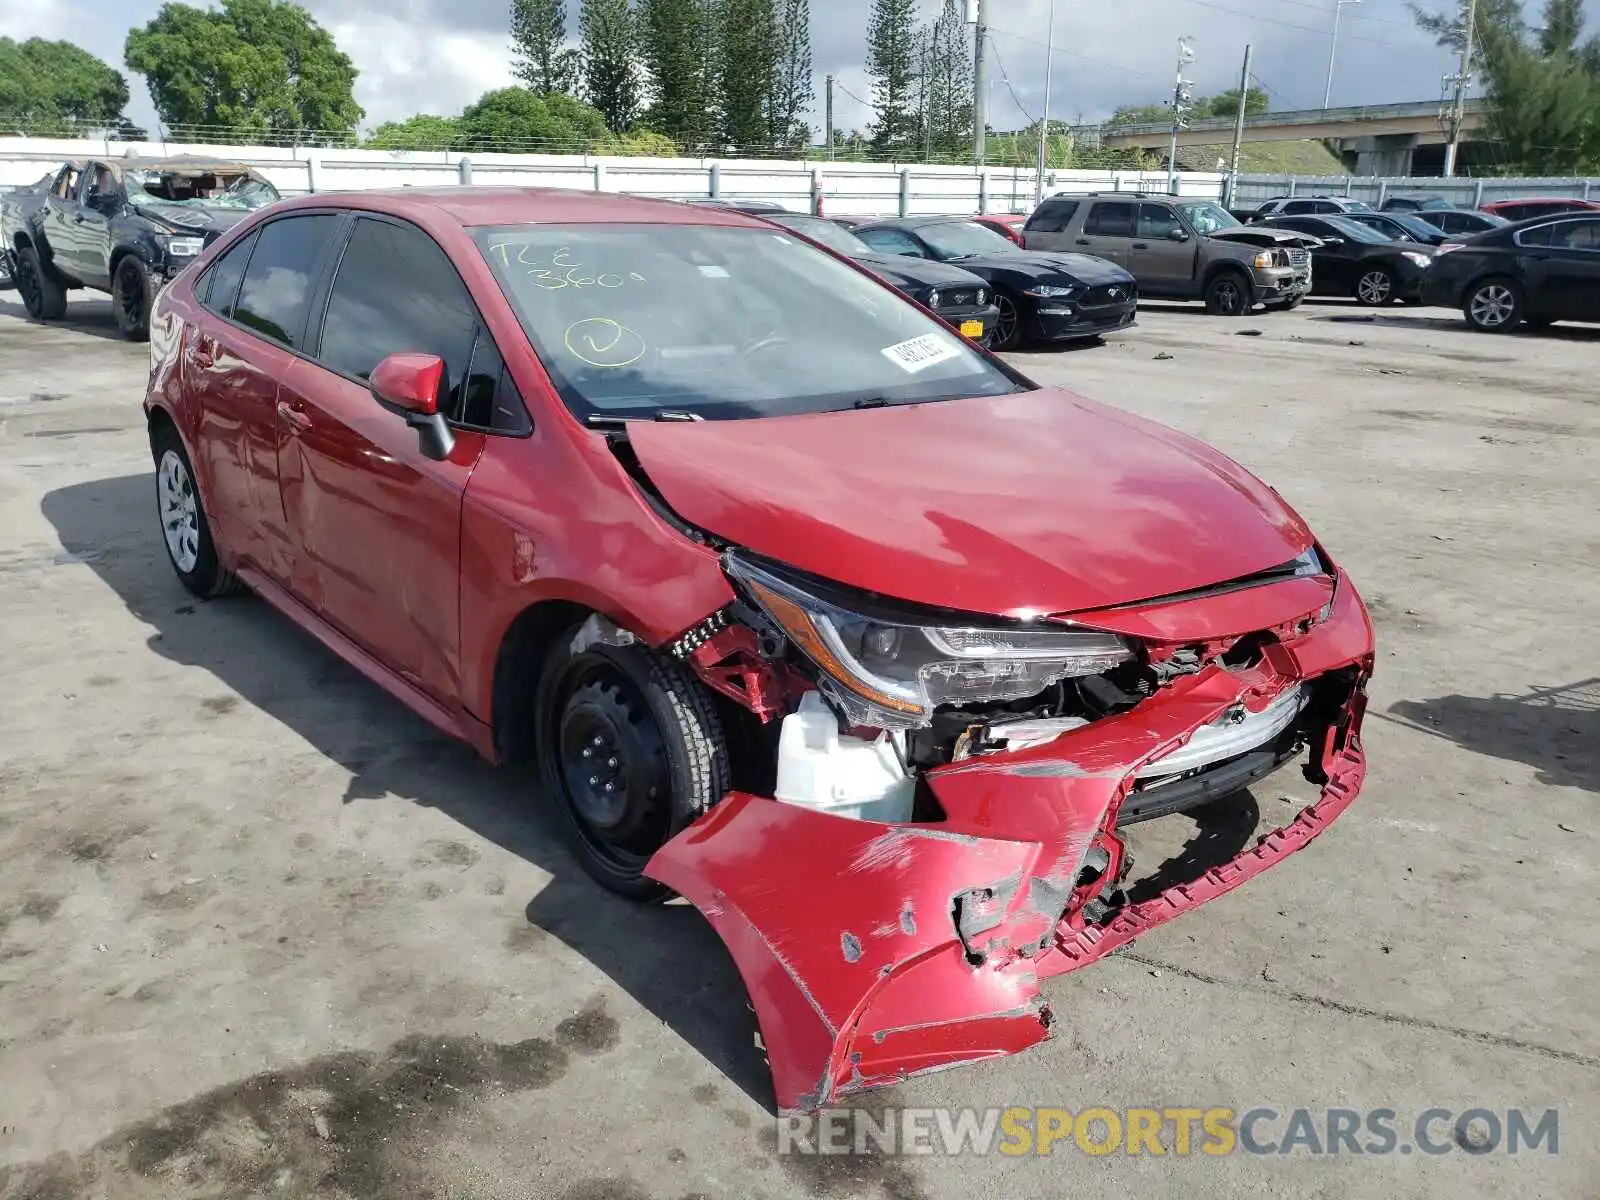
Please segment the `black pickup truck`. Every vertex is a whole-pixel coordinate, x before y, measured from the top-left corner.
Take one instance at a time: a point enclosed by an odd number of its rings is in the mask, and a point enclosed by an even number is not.
[[[30,317],[40,321],[64,317],[68,290],[86,288],[110,293],[117,328],[131,340],[146,340],[151,304],[162,285],[189,264],[207,244],[251,211],[281,198],[271,183],[247,164],[197,156],[80,159],[63,165],[46,186],[19,190],[0,198],[0,253]]]

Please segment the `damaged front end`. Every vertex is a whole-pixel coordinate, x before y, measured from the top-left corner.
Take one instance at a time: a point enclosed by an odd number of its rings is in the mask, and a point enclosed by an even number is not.
[[[1354,586],[1314,548],[1282,567],[1216,587],[1115,608],[1006,622],[936,611],[913,612],[731,553],[723,561],[741,599],[670,647],[703,681],[774,731],[775,778],[742,787],[656,853],[646,873],[694,902],[729,946],[757,1011],[781,1110],[812,1109],[853,1091],[1029,1047],[1049,1035],[1052,1017],[1039,981],[1088,964],[1157,925],[1237,886],[1305,845],[1354,800],[1365,774],[1360,729],[1372,659],[1372,627]],[[1231,859],[1142,898],[1128,884],[1127,826],[1199,808],[1299,759],[1322,796],[1290,822]]]

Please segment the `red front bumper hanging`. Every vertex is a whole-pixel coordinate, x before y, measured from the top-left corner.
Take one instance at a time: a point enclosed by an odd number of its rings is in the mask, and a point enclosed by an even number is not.
[[[1364,703],[1360,680],[1371,665],[1372,629],[1352,588],[1340,586],[1329,617],[1298,640],[1272,647],[1255,667],[1231,671],[1216,665],[1176,682],[1128,713],[1108,718],[1027,751],[970,758],[929,772],[924,778],[948,816],[942,823],[891,825],[847,819],[736,792],[656,854],[646,872],[694,902],[728,945],[753,1000],[769,1059],[780,1111],[814,1109],[852,1091],[895,1083],[912,1075],[1026,1049],[1048,1036],[1052,1018],[1038,981],[1089,964],[1165,921],[1238,886],[1307,844],[1354,801],[1366,773],[1359,732]],[[1121,867],[1122,846],[1114,831],[1117,812],[1140,767],[1173,749],[1238,703],[1257,711],[1288,687],[1345,667],[1357,667],[1349,697],[1312,756],[1326,781],[1319,801],[1230,862],[1146,902],[1122,909],[1102,926],[1084,920],[1084,906]],[[1092,856],[1105,866],[1084,880]]]

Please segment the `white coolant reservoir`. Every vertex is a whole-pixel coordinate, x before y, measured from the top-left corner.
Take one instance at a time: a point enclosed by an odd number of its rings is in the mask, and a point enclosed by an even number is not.
[[[905,822],[911,820],[915,785],[904,770],[895,747],[886,733],[873,742],[841,734],[836,716],[816,691],[805,694],[797,711],[784,718],[780,734],[776,794],[779,801],[849,818],[888,822]]]

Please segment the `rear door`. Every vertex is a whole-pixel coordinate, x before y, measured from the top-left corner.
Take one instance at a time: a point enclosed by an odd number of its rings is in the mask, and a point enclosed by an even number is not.
[[[1069,243],[1067,231],[1082,202],[1076,199],[1052,198],[1042,202],[1029,217],[1023,229],[1024,244],[1027,249],[1054,252],[1064,252],[1074,249]]]
[[[330,622],[411,684],[448,707],[459,699],[461,513],[466,486],[492,428],[513,435],[529,431],[519,397],[507,394],[500,356],[450,258],[427,233],[409,223],[365,213],[354,222],[328,289],[314,361],[297,361],[283,382],[279,406],[290,434],[281,487],[290,527],[300,553],[293,589]],[[442,462],[423,455],[416,430],[377,403],[366,382],[381,359],[398,352],[435,353],[447,367],[439,408],[455,429],[454,451]]]
[[[197,296],[215,317],[193,330],[184,352],[184,372],[203,389],[200,432],[196,442],[214,491],[221,538],[244,561],[286,585],[294,559],[279,489],[279,456],[284,433],[278,412],[279,384],[303,352],[311,297],[340,215],[325,212],[288,215],[268,222],[220,256],[197,284]]]
[[[1082,230],[1071,249],[1105,259],[1128,268],[1138,217],[1138,206],[1136,202],[1121,200],[1095,200],[1084,222]]]
[[[1544,263],[1545,273],[1544,298],[1531,298],[1530,305],[1537,304],[1549,317],[1591,320],[1600,320],[1600,217],[1561,220],[1552,227],[1549,248],[1541,252],[1550,255]]]
[[[1138,281],[1141,291],[1183,295],[1192,293],[1197,289],[1196,267],[1201,241],[1185,227],[1172,206],[1159,202],[1141,202],[1134,239],[1130,244],[1128,267]],[[1177,234],[1184,234],[1184,241],[1174,240]]]

